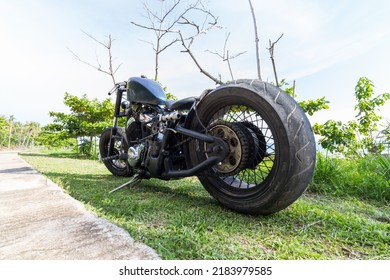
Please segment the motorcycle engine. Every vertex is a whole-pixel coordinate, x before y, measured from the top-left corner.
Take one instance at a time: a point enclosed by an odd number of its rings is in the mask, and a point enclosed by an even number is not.
[[[154,155],[158,154],[159,149],[159,145],[158,145],[161,140],[159,136],[160,126],[161,122],[153,122],[152,120],[155,115],[150,112],[138,112],[137,117],[135,118],[129,118],[126,125],[126,135],[130,146],[127,153],[128,155],[128,162],[131,167],[136,169],[140,168],[145,167],[145,163],[147,155]]]
[[[127,139],[129,143],[129,147],[127,152],[128,156],[128,161],[129,165],[133,168],[137,168],[141,166],[144,156],[145,152],[145,145],[148,144],[144,142],[140,142],[143,137],[142,128],[142,124],[140,121],[136,121],[134,118],[129,118],[126,125],[126,133]]]
[[[140,166],[141,164],[141,160],[143,159],[145,150],[145,145],[143,144],[138,144],[140,145],[133,146],[128,149],[128,161],[131,167],[135,168]]]

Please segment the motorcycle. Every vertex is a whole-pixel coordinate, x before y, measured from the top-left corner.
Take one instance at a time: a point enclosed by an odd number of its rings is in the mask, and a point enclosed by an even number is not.
[[[309,121],[304,112],[292,97],[274,85],[256,80],[237,80],[203,92],[199,97],[190,97],[179,100],[167,100],[165,92],[156,81],[141,77],[131,77],[128,81],[116,84],[109,94],[116,93],[116,99],[113,126],[106,129],[101,135],[99,145],[101,159],[112,175],[133,177],[127,182],[110,192],[134,186],[142,180],[153,178],[168,180],[196,176],[207,191],[224,206],[241,213],[268,215],[286,208],[300,197],[306,189],[313,175],[316,153],[314,136]],[[127,118],[125,127],[118,126],[118,120],[121,116]]]

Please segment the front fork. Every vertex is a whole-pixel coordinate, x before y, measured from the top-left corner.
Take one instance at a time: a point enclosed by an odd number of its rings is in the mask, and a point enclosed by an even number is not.
[[[115,137],[117,133],[118,123],[118,119],[121,117],[125,116],[125,112],[121,112],[121,105],[123,94],[126,90],[126,82],[121,82],[123,83],[117,83],[113,89],[107,94],[112,95],[115,91],[116,95],[116,99],[114,111],[114,118],[113,125],[110,138],[108,154],[110,156],[114,150],[114,146],[115,142],[113,139]]]

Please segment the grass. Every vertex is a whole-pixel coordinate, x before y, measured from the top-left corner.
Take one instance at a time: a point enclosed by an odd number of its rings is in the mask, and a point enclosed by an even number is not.
[[[370,156],[353,160],[340,158],[328,157],[318,153],[317,159],[317,163],[311,190],[319,193],[342,197],[349,196],[385,202],[390,200],[390,159],[380,156]]]
[[[201,260],[260,259],[390,259],[390,206],[384,201],[374,202],[350,196],[346,198],[309,192],[305,194],[292,205],[286,209],[270,216],[253,216],[236,213],[227,209],[215,202],[203,188],[196,178],[191,178],[173,181],[146,180],[132,189],[126,188],[112,194],[107,192],[128,180],[112,176],[100,162],[64,157],[57,154],[25,153],[21,156],[37,169],[57,183],[70,195],[86,204],[89,209],[127,230],[134,239],[145,243],[156,250],[163,259]]]

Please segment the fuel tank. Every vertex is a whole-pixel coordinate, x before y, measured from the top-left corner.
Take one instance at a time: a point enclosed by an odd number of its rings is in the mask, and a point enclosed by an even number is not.
[[[165,92],[159,84],[153,80],[141,77],[132,77],[128,80],[127,87],[127,97],[130,102],[135,103],[140,103],[152,105],[166,105],[167,100]]]

